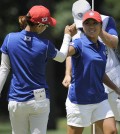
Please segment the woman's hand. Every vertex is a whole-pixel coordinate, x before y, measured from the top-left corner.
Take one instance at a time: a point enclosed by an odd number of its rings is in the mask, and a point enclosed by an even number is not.
[[[65,75],[65,76],[62,83],[64,87],[68,88],[71,82],[71,76],[69,75]]]
[[[69,34],[72,38],[76,33],[77,35],[77,32],[76,25],[74,24],[70,25],[71,26],[67,25],[65,28],[65,34]]]

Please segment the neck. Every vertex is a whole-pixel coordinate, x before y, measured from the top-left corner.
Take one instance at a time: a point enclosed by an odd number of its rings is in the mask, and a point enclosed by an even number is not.
[[[34,26],[32,27],[31,28],[28,24],[25,29],[26,31],[31,32],[35,32],[35,30]]]
[[[96,45],[97,49],[99,46],[98,42],[94,44]]]
[[[98,39],[98,38],[95,37],[95,38],[88,36],[87,36],[89,39],[90,40],[94,43],[96,44]]]

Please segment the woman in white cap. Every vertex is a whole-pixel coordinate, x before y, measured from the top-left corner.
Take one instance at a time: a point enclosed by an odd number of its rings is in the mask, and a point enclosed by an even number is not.
[[[19,21],[21,25],[24,29],[22,31],[13,33],[9,33],[5,38],[1,48],[2,55],[1,59],[0,74],[0,94],[1,92],[7,77],[11,68],[12,71],[12,77],[10,86],[8,94],[8,107],[10,118],[12,129],[12,134],[46,134],[47,126],[48,119],[50,110],[50,103],[49,99],[50,97],[47,83],[46,82],[45,74],[46,64],[49,58],[51,58],[57,61],[62,62],[64,61],[67,55],[69,45],[72,35],[76,34],[76,30],[75,25],[66,26],[65,30],[65,34],[62,45],[60,51],[57,50],[53,44],[53,43],[46,39],[42,39],[39,35],[41,33],[49,26],[56,26],[56,20],[51,17],[49,10],[45,7],[40,5],[36,5],[31,8],[26,16],[20,17]]]
[[[118,94],[120,94],[120,90],[107,76],[105,72],[106,63],[107,57],[106,52],[105,45],[98,40],[98,37],[101,32],[102,28],[102,21],[101,17],[99,13],[95,11],[89,11],[83,15],[83,19],[82,22],[84,34],[79,38],[75,40],[74,39],[69,47],[69,51],[68,55],[71,56],[72,68],[72,80],[68,90],[68,94],[66,102],[67,122],[67,134],[82,134],[84,127],[90,126],[93,123],[95,123],[100,127],[104,134],[117,134],[117,132],[114,115],[109,104],[107,94],[104,88],[103,83],[110,87],[112,89]]]

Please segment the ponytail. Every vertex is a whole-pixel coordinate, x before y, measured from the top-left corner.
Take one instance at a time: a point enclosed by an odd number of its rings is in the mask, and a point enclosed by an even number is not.
[[[20,25],[20,28],[23,29],[27,26],[27,23],[26,16],[19,16],[18,20]]]
[[[39,25],[37,24],[39,23],[34,23],[30,21],[30,17],[31,18],[29,14],[29,13],[25,16],[19,16],[18,18],[19,24],[21,29],[26,29],[24,28],[28,25],[27,24],[31,26]]]

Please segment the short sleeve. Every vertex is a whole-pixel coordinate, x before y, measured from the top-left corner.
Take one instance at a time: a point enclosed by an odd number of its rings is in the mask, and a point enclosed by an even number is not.
[[[47,58],[55,58],[56,54],[57,54],[57,50],[54,45],[51,41],[48,41],[48,47],[47,54]]]
[[[72,41],[70,45],[74,47],[75,51],[75,55],[73,56],[80,56],[82,51],[82,43],[80,39],[81,38],[77,39],[74,39],[76,40]]]

